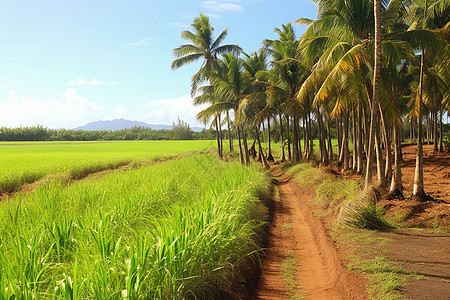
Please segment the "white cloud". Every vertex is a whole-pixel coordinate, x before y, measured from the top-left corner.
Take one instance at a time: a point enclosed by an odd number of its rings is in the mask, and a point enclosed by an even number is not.
[[[204,9],[209,10],[215,12],[238,12],[243,10],[243,9],[242,5],[235,3],[238,1],[205,1],[201,3],[201,4]]]
[[[19,96],[15,90],[10,90],[8,99],[4,101],[0,100],[0,120],[2,120],[2,126],[10,127],[29,126],[43,125],[44,127],[55,128],[73,128],[94,121],[111,117],[121,117],[125,110],[119,111],[114,111],[114,108],[105,107],[89,100],[85,97],[77,94],[75,89],[69,88],[64,94],[57,98],[48,98],[44,100],[39,100],[27,95],[23,95]]]
[[[71,80],[69,83],[69,85],[73,86],[90,85],[102,85],[106,83],[104,81],[100,81],[94,78],[90,80],[87,80],[82,78],[78,78],[78,80]]]
[[[137,41],[128,43],[127,46],[132,46],[130,47],[136,46],[149,45],[151,40],[153,39],[149,37],[144,37],[146,38],[143,38]]]
[[[204,127],[194,116],[206,107],[206,105],[202,106],[194,106],[192,98],[188,95],[183,95],[185,96],[174,98],[152,101],[144,105],[140,116],[139,119],[152,124],[171,124],[173,120],[175,123],[178,117],[187,122],[192,126]]]

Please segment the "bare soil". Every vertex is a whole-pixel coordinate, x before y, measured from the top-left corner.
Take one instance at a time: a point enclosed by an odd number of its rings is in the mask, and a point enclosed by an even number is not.
[[[267,251],[267,256],[263,263],[263,270],[257,295],[258,299],[297,299],[303,297],[307,299],[367,299],[367,293],[364,288],[365,280],[345,268],[342,262],[342,255],[336,244],[330,237],[320,217],[316,216],[308,203],[314,198],[314,191],[301,188],[295,181],[284,174],[277,168],[272,168],[272,174],[278,178],[277,184],[279,192],[279,200],[275,201],[274,208],[273,228],[272,228]],[[291,255],[295,260],[294,274],[290,274],[294,279],[298,289],[292,288],[283,275],[283,265]]]
[[[390,260],[397,262],[404,271],[415,273],[419,275],[424,275],[423,279],[412,278],[407,281],[401,291],[401,294],[407,299],[430,299],[439,300],[450,299],[450,233],[434,233],[426,230],[409,229],[405,230],[394,230],[390,232],[380,232],[376,235],[387,239],[391,241],[383,247],[388,250],[386,256]]]
[[[426,193],[436,199],[445,201],[450,203],[450,152],[433,152],[433,145],[423,145],[424,182],[424,189]],[[417,146],[414,143],[413,145],[402,146],[403,159],[402,166],[402,179],[405,196],[411,196],[413,188],[415,167]]]
[[[446,152],[433,152],[433,145],[423,145],[424,181],[424,188],[425,192],[439,202],[429,201],[423,203],[411,200],[411,196],[413,188],[415,168],[416,145],[407,145],[402,148],[403,155],[402,170],[402,182],[406,199],[400,200],[383,200],[378,204],[386,209],[388,217],[392,217],[396,218],[400,221],[404,221],[405,225],[413,227],[427,228],[439,226],[447,227],[450,226],[450,153]]]

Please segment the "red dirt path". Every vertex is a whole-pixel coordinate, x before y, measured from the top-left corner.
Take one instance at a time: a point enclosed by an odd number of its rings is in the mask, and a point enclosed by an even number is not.
[[[296,294],[307,299],[367,299],[367,294],[364,288],[365,280],[347,270],[341,262],[341,255],[335,243],[329,236],[320,218],[313,214],[313,210],[308,203],[314,196],[313,192],[300,187],[296,182],[285,175],[279,169],[274,168],[271,173],[278,178],[279,201],[275,201],[273,225],[266,258],[264,262],[258,294],[258,299],[288,299]],[[282,276],[282,266],[289,255],[293,256],[297,264],[293,276],[300,289],[296,290],[289,290],[285,280]]]

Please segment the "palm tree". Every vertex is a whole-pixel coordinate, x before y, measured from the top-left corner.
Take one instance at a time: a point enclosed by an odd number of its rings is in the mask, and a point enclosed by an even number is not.
[[[229,53],[230,54],[223,55],[221,60],[218,61],[218,71],[215,77],[211,79],[212,83],[215,87],[217,95],[223,102],[228,103],[228,107],[233,110],[235,115],[239,108],[241,102],[250,84],[250,79],[244,71],[244,63],[243,59],[237,57]],[[234,122],[238,138],[240,156],[242,164],[244,161],[244,153],[246,163],[249,164],[249,155],[247,147],[247,141],[242,122],[239,119]],[[242,149],[241,140],[243,141],[244,150]]]
[[[431,90],[424,91],[427,77],[429,81],[433,76],[427,67],[425,57],[427,53],[432,53],[436,56],[444,52],[443,61],[448,60],[449,46],[448,41],[440,44],[441,40],[437,40],[432,43],[422,40],[419,41],[421,53],[420,58],[420,62],[419,85],[414,95],[417,109],[418,129],[416,164],[413,191],[413,197],[420,201],[426,201],[427,197],[424,191],[423,176],[423,140],[422,119],[423,115],[424,95]],[[437,29],[447,26],[449,21],[450,2],[442,0],[431,1],[425,0],[424,3],[414,0],[414,4],[408,8],[411,21],[410,29],[415,29],[419,28],[418,33],[425,33],[429,32],[428,28]],[[417,15],[421,15],[421,23],[418,22]],[[448,88],[444,85],[444,93]],[[425,76],[424,72],[429,73]],[[434,89],[433,85],[430,89]],[[437,149],[437,140],[436,147]]]
[[[301,39],[300,49],[306,64],[311,66],[311,73],[300,89],[298,96],[300,101],[305,101],[313,90],[317,91],[314,100],[314,105],[325,110],[334,100],[335,104],[330,116],[335,117],[338,130],[339,149],[338,147],[339,162],[343,164],[344,170],[349,168],[348,137],[348,121],[351,116],[356,117],[356,113],[352,113],[354,107],[365,108],[364,102],[371,100],[373,90],[369,79],[370,71],[369,67],[372,63],[372,57],[369,50],[372,49],[374,16],[373,4],[369,1],[353,0],[317,0],[318,8],[318,18],[314,21],[307,19],[299,19],[297,23],[310,25]],[[362,156],[363,151],[356,151],[355,155]],[[358,128],[366,127],[359,124]],[[359,157],[360,165],[361,170],[361,157]]]
[[[377,114],[378,110],[379,89],[379,85],[381,74],[381,64],[382,60],[381,55],[381,4],[380,0],[374,0],[374,7],[375,29],[375,57],[373,83],[373,93],[371,105],[371,115],[368,153],[367,158],[366,174],[365,179],[365,189],[371,184],[372,179],[373,151],[374,139],[378,134],[378,128],[377,124],[378,118]]]
[[[300,143],[299,117],[301,114],[301,107],[296,98],[299,87],[306,77],[307,73],[305,69],[298,58],[298,54],[297,50],[300,42],[296,39],[292,24],[288,23],[286,25],[282,25],[282,29],[276,28],[274,30],[280,38],[276,40],[264,40],[264,51],[273,56],[272,66],[270,78],[270,85],[266,92],[269,98],[274,102],[276,98],[279,98],[278,103],[282,100],[285,104],[285,112],[292,120],[292,137],[293,149],[292,160],[295,164],[299,161],[301,152]]]
[[[192,97],[197,92],[197,88],[204,79],[209,79],[214,68],[216,67],[218,54],[231,53],[238,54],[243,50],[238,46],[233,44],[221,45],[221,44],[228,34],[228,29],[223,30],[216,40],[213,37],[214,28],[210,25],[209,18],[201,13],[190,26],[194,31],[183,31],[181,35],[182,38],[191,42],[191,44],[185,44],[173,50],[174,54],[177,58],[171,63],[171,68],[175,70],[187,64],[203,59],[202,65],[197,73],[193,75],[192,79],[191,92]]]
[[[190,26],[194,31],[184,31],[181,35],[182,38],[191,42],[191,44],[185,44],[173,50],[174,54],[177,58],[172,62],[171,67],[174,70],[179,68],[185,65],[202,59],[203,61],[199,71],[192,76],[191,83],[191,96],[195,95],[200,84],[206,79],[211,79],[217,66],[217,56],[222,54],[229,53],[239,54],[242,49],[238,46],[233,44],[221,45],[228,33],[228,28],[221,32],[217,39],[213,38],[214,29],[211,25],[208,17],[202,14],[199,15]],[[219,156],[222,156],[223,152],[221,145],[221,138],[220,134],[221,130],[220,117],[218,113],[216,123],[216,131],[219,139],[218,148]]]

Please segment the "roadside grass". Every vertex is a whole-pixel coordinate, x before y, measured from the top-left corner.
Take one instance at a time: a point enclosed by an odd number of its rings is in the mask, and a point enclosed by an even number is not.
[[[269,200],[270,182],[267,174],[258,165],[243,168],[239,163],[225,163],[210,155],[196,155],[127,171],[110,173],[96,180],[88,178],[66,186],[57,180],[39,187],[32,193],[17,194],[14,198],[0,204],[0,299],[22,298],[87,299],[151,299],[219,298],[238,294],[240,285],[259,268],[262,245],[268,224],[267,204]]]
[[[286,172],[298,182],[302,187],[314,187],[316,191],[316,196],[311,204],[317,205],[320,209],[322,214],[327,215],[337,211],[335,211],[342,201],[350,201],[355,198],[361,189],[361,183],[356,180],[338,180],[335,176],[326,173],[319,168],[315,167],[309,162],[302,162],[296,165],[286,164],[284,168]]]
[[[415,278],[419,280],[425,277],[413,272],[408,272],[404,270],[397,264],[386,257],[388,251],[385,249],[385,245],[393,241],[382,237],[376,236],[376,232],[364,230],[354,230],[344,234],[339,238],[350,248],[352,253],[346,257],[348,262],[347,269],[356,270],[363,272],[369,280],[367,287],[370,299],[398,299],[402,297],[400,291],[404,282],[410,278]]]
[[[17,191],[25,184],[32,183],[46,176],[64,181],[83,178],[91,173],[110,169],[114,169],[132,162],[137,165],[146,161],[176,156],[182,153],[214,149],[214,141],[97,141],[95,142],[0,142],[0,186],[0,192],[12,193]]]

